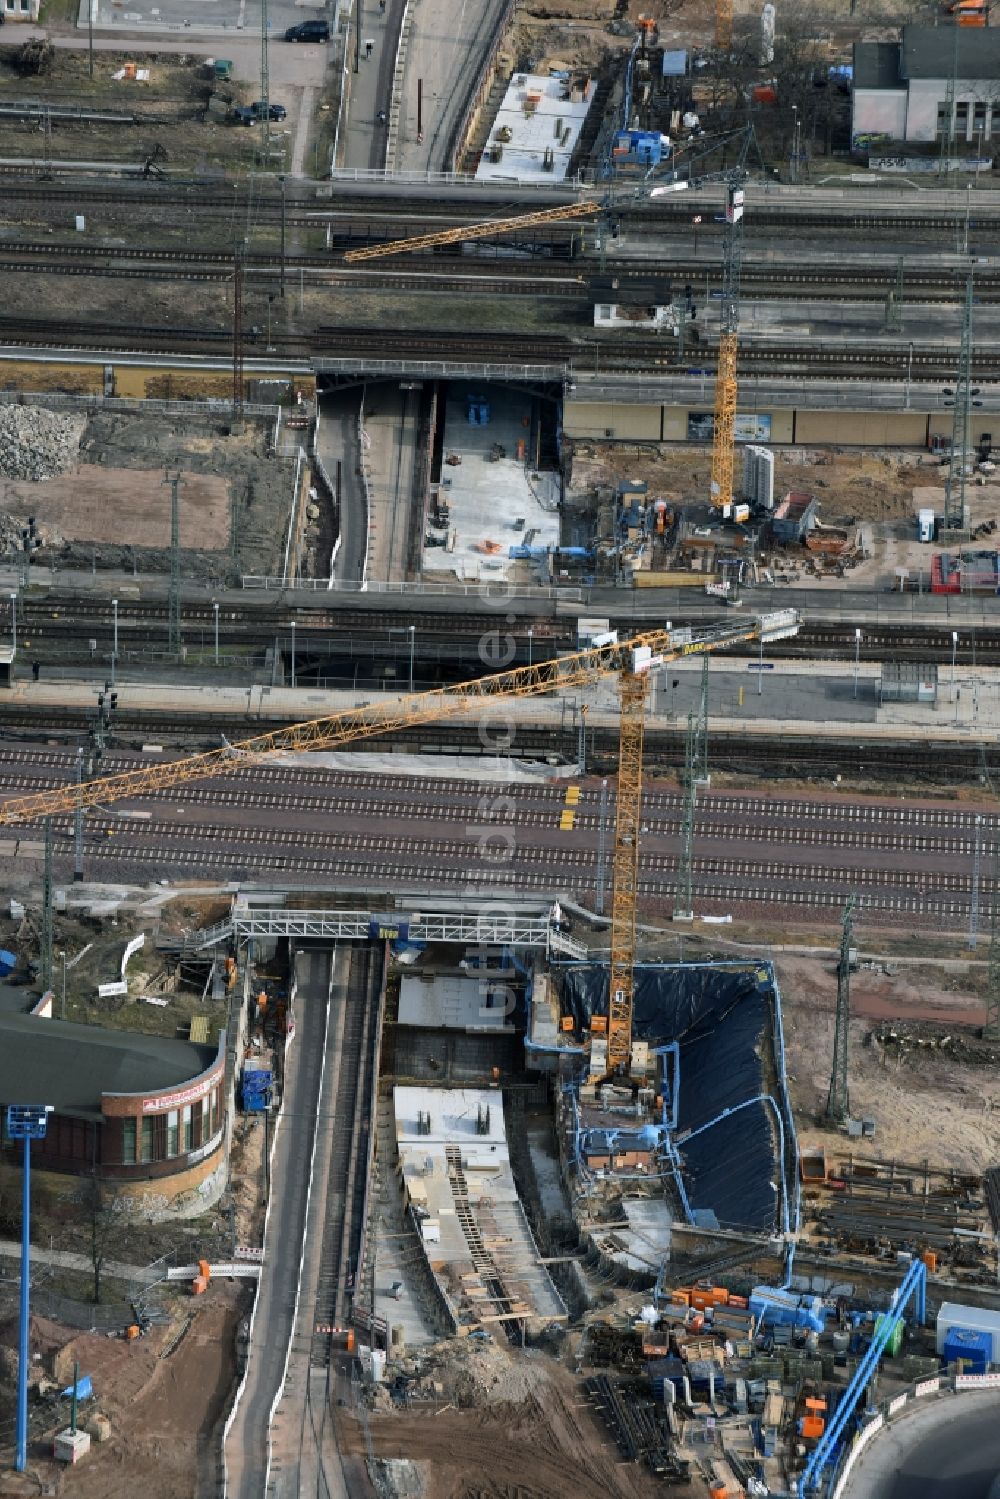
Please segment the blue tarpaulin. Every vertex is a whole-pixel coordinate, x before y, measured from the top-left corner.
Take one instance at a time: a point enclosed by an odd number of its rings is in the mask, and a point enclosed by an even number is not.
[[[85,1400],[93,1397],[93,1391],[91,1377],[86,1375],[81,1375],[77,1381],[76,1388],[77,1400]],[[71,1385],[62,1391],[63,1398],[72,1399],[75,1388]]]
[[[764,1080],[776,1070],[771,1037],[772,1006],[777,1003],[768,964],[636,966],[633,1035],[655,1046],[677,1041],[680,1047],[679,1123],[674,1137],[683,1166],[686,1189],[692,1210],[712,1210],[722,1227],[746,1227],[768,1232],[780,1226],[778,1189],[782,1171],[777,1123],[772,1108],[757,1096],[770,1091],[776,1099],[789,1143],[794,1139],[783,1078],[770,1088]],[[562,964],[557,971],[563,1012],[573,1014],[578,1033],[587,1030],[592,1012],[607,1012],[607,969],[600,964]],[[784,1164],[787,1190],[793,1193],[795,1164],[788,1149]],[[737,1110],[693,1138],[684,1139],[728,1109]]]

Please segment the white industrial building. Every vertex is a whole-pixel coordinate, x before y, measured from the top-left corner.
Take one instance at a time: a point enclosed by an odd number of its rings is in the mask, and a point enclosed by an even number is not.
[[[891,142],[933,143],[949,136],[946,111],[957,37],[957,70],[954,93],[955,132],[958,143],[989,142],[1000,129],[1000,29],[944,28],[911,25],[902,28],[901,41],[855,43],[854,52],[852,138],[857,145],[881,140]]]
[[[398,1019],[401,1026],[460,1030],[468,1033],[514,1031],[511,986],[500,976],[430,973],[404,976],[401,980]]]
[[[499,1090],[396,1086],[393,1093],[397,1149],[406,1205],[418,1227],[427,1260],[460,1333],[480,1328],[502,1335],[504,1322],[539,1322],[565,1318],[566,1310],[543,1264],[516,1191],[506,1140],[502,1096]]]
[[[545,76],[520,73],[514,75],[499,110],[476,173],[477,180],[518,181],[559,181],[565,178],[595,92],[595,82],[588,78],[574,80],[561,73]]]

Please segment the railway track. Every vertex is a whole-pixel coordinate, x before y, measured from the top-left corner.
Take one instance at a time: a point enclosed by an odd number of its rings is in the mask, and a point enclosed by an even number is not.
[[[688,373],[713,375],[712,351],[706,347],[704,361],[695,369],[655,343],[538,337],[527,343],[521,335],[445,335],[441,333],[385,333],[379,330],[321,327],[308,335],[272,333],[265,352],[279,358],[322,361],[329,358],[355,360],[360,371],[371,361],[510,364],[514,366],[541,363],[572,371]],[[739,367],[743,374],[773,373],[826,379],[833,375],[849,380],[868,379],[877,375],[907,376],[913,384],[952,378],[954,354],[946,343],[935,349],[920,349],[904,343],[896,346],[759,343],[741,343]],[[141,355],[230,357],[232,329],[148,328],[139,333],[116,324],[82,321],[74,323],[0,316],[0,347],[68,348]],[[982,380],[1000,374],[1000,350],[977,345],[973,355],[973,375]],[[262,329],[251,329],[246,342],[250,358],[258,345],[264,355]]]
[[[357,851],[331,850],[328,839],[309,853],[262,848],[258,830],[242,839],[245,851],[223,844],[219,826],[208,824],[188,830],[189,842],[205,845],[173,849],[142,843],[112,851],[106,841],[87,848],[87,864],[101,879],[149,879],[152,871],[172,870],[176,877],[192,877],[208,870],[237,880],[276,874],[294,883],[352,890],[362,894],[421,890],[451,896],[481,893],[491,898],[513,893],[571,896],[589,905],[593,900],[596,878],[595,856],[578,851],[543,860],[538,854],[510,869],[480,869],[471,880],[467,866],[453,867],[454,847],[431,840],[375,840],[364,836]],[[951,877],[932,890],[922,887],[916,874],[881,876],[860,865],[831,870],[823,862],[803,867],[776,860],[696,858],[693,864],[693,891],[702,913],[752,917],[795,909],[805,919],[828,919],[841,910],[852,892],[867,924],[883,926],[917,925],[943,931],[964,930],[969,924],[972,898],[971,878]],[[676,891],[676,859],[645,857],[638,884],[639,898],[645,911],[663,914],[671,911]],[[62,831],[54,836],[55,857],[68,860],[73,850],[72,836]],[[993,897],[994,886],[981,881],[980,899],[985,907]],[[98,827],[94,837],[107,836],[107,827]]]
[[[1000,773],[994,748],[983,742],[955,739],[943,754],[940,746],[929,746],[916,729],[912,739],[862,742],[846,723],[841,734],[818,739],[784,733],[774,738],[744,734],[738,727],[713,735],[712,758],[715,771],[780,781],[788,778],[828,780],[835,773],[852,782],[965,787],[985,784]],[[175,752],[218,747],[221,733],[233,738],[290,721],[239,711],[228,715],[132,710],[125,699],[115,714],[116,741],[137,749],[150,741],[170,745]],[[74,749],[85,740],[89,712],[49,709],[40,712],[0,707],[0,743],[28,744],[42,735],[62,739]],[[458,723],[417,727],[364,741],[370,750],[394,749],[422,753],[482,753],[481,735],[475,726]],[[580,741],[575,723],[552,722],[519,724],[516,741],[517,756],[574,764]],[[684,763],[684,725],[651,723],[646,734],[646,762],[650,775],[675,773]],[[588,764],[594,774],[615,774],[619,737],[614,729],[595,725],[587,732]],[[73,767],[67,766],[66,781],[72,778]]]
[[[542,243],[532,255],[462,254],[462,246],[440,247],[440,252],[395,258],[389,270],[378,265],[361,269],[342,264],[342,250],[379,241],[368,225],[363,232],[339,234],[325,254],[287,254],[284,258],[285,274],[307,271],[355,284],[411,287],[434,281],[434,286],[487,293],[530,291],[542,286],[548,295],[586,295],[591,277],[599,271],[595,261],[553,257],[550,252],[567,246]],[[92,276],[121,276],[223,281],[233,278],[233,256],[225,251],[184,247],[106,245],[100,246],[24,241],[11,244],[6,270]],[[754,264],[749,255],[741,273],[744,290],[781,298],[802,295],[852,300],[881,299],[897,286],[895,266]],[[624,283],[658,278],[699,288],[722,279],[722,262],[650,258],[608,261],[605,273]],[[907,267],[904,293],[910,301],[957,303],[964,295],[964,278],[948,267]],[[249,250],[244,258],[248,273],[279,272],[284,261],[279,251]],[[987,302],[1000,299],[1000,273],[985,268],[977,279],[977,300]]]
[[[287,630],[292,617],[304,635],[375,636],[399,629],[401,615],[416,623],[419,636],[478,641],[501,627],[520,641],[530,628],[538,651],[574,648],[575,619],[555,617],[556,602],[532,603],[514,599],[500,622],[496,611],[442,609],[433,599],[401,592],[396,608],[390,600],[378,608],[359,608],[348,603],[331,606],[322,592],[274,603],[271,595],[251,592],[226,597],[219,605],[220,632],[229,629],[236,635],[245,628],[273,634]],[[110,598],[50,589],[21,595],[18,606],[19,623],[33,634],[59,626],[100,635],[113,632],[115,612]],[[862,660],[894,659],[901,652],[932,661],[951,660],[954,619],[944,616],[940,625],[915,624],[906,620],[864,625],[861,647]],[[807,618],[794,638],[768,647],[772,656],[854,659],[855,626]],[[1000,625],[964,625],[958,621],[957,663],[962,664],[1000,664]],[[165,600],[118,597],[119,630],[166,627],[170,610]],[[197,598],[182,601],[182,627],[202,631],[214,628],[214,604]],[[636,611],[610,612],[612,625],[626,632],[644,627],[648,620],[658,620],[662,611],[657,605],[638,612],[645,602],[640,595]],[[682,607],[673,612],[674,623],[696,625],[705,622],[702,614],[689,614]],[[740,646],[733,646],[727,654],[740,655]]]
[[[234,879],[277,873],[295,883],[319,882],[358,889],[569,893],[589,903],[597,876],[599,786],[583,785],[577,824],[569,838],[558,829],[564,788],[517,783],[506,788],[494,814],[480,784],[454,779],[395,778],[391,787],[378,775],[270,766],[213,784],[177,788],[158,797],[148,811],[136,804],[86,816],[85,858],[109,878],[144,877],[152,867],[182,876],[208,872]],[[992,852],[1000,839],[1000,815],[996,808],[743,793],[708,794],[699,799],[695,825],[694,889],[707,913],[798,909],[804,918],[827,917],[855,891],[868,921],[890,925],[918,921],[946,931],[964,927],[970,921],[974,892],[986,909],[1000,890],[993,872],[976,881],[974,865],[992,870]],[[675,894],[682,811],[677,789],[651,785],[644,802],[639,891],[647,910],[669,910]],[[33,789],[66,776],[71,758],[46,747],[34,763],[28,750],[0,750],[5,790]],[[72,819],[52,819],[57,858],[73,853]],[[22,829],[19,838],[37,853],[37,830]],[[494,858],[493,841],[506,855]]]
[[[246,214],[248,205],[259,219],[280,220],[282,201],[279,192],[254,192],[251,199],[244,186],[236,181],[224,189],[191,180],[145,181],[96,181],[92,178],[40,182],[36,172],[14,164],[2,169],[5,199],[33,203],[69,203],[92,206],[109,205],[154,209],[171,208]],[[443,220],[459,223],[499,210],[510,211],[513,204],[535,206],[538,196],[507,186],[500,192],[478,189],[474,200],[463,201],[451,212],[428,208],[419,183],[409,192],[397,186],[392,193],[367,190],[363,183],[336,180],[320,193],[300,194],[290,187],[285,201],[286,215],[309,212],[312,222],[321,214],[351,213],[437,224]],[[753,223],[771,227],[852,230],[881,233],[905,230],[924,235],[954,234],[958,223],[965,221],[965,205],[946,210],[933,201],[913,209],[903,203],[897,212],[883,204],[876,211],[864,204],[840,206],[836,212],[821,203],[814,206],[770,201],[753,194],[751,200]],[[658,229],[672,224],[690,233],[691,197],[683,203],[663,201],[616,205],[616,213],[626,222]],[[994,231],[1000,223],[1000,210],[976,201],[969,232]],[[546,204],[571,203],[577,195],[572,187],[546,197]]]
[[[366,945],[351,949],[349,976],[345,994],[334,997],[330,1023],[338,1028],[335,1106],[340,1127],[335,1131],[325,1189],[325,1209],[311,1357],[312,1366],[325,1369],[334,1361],[337,1344],[332,1328],[348,1326],[365,1232],[367,1169],[374,1119],[371,1107],[378,1050],[378,995],[381,978],[380,952]]]

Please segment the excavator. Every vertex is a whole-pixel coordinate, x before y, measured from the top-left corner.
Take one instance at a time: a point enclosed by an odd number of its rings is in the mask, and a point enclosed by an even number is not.
[[[593,1026],[589,1040],[590,1078],[629,1077],[632,1063],[632,1027],[645,717],[652,672],[665,663],[754,641],[768,644],[797,634],[802,620],[797,610],[788,609],[696,629],[667,628],[643,632],[619,643],[617,636],[604,644],[454,685],[355,708],[272,731],[204,753],[137,768],[34,794],[6,798],[0,805],[0,826],[16,826],[134,798],[146,798],[173,787],[253,768],[282,753],[333,749],[407,728],[457,718],[494,704],[590,686],[610,676],[618,676],[620,707],[619,771],[612,869],[611,953],[608,1013]]]

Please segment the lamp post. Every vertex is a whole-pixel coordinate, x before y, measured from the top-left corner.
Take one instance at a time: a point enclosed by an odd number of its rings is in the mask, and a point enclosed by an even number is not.
[[[9,1140],[23,1140],[22,1223],[20,1270],[19,1343],[16,1424],[16,1471],[25,1473],[27,1466],[27,1382],[29,1357],[30,1243],[30,1144],[33,1139],[44,1139],[50,1106],[22,1106],[8,1106],[6,1113],[6,1127]]]
[[[296,626],[294,619],[291,623],[291,686],[294,690],[296,686],[296,638],[295,634]]]
[[[61,996],[61,1012],[60,1019],[66,1020],[67,971],[67,958],[65,950],[60,950],[61,967],[62,971]]]
[[[16,657],[17,647],[17,593],[12,591],[10,595],[12,610],[12,637],[13,653]]]
[[[415,626],[410,624],[409,628],[410,642],[409,665],[409,691],[411,695],[414,693],[414,663],[415,641]]]
[[[759,642],[758,684],[758,696],[762,696],[763,664],[763,635],[761,635]]]
[[[951,692],[953,701],[955,701],[956,685],[956,658],[958,635],[958,631],[952,631],[952,638],[951,682]]]
[[[219,603],[213,600],[214,622],[214,662],[216,667],[219,667]]]
[[[533,629],[529,627],[527,634],[528,636],[528,666],[531,667],[533,663]]]
[[[858,692],[859,660],[860,652],[861,632],[860,628],[855,628],[855,655],[853,696],[857,700]]]

